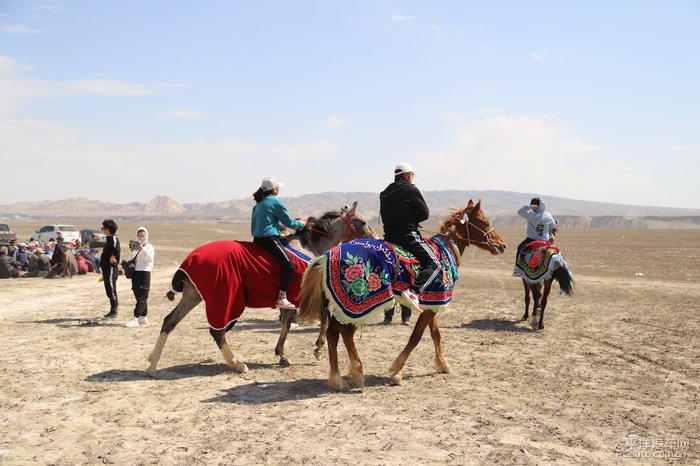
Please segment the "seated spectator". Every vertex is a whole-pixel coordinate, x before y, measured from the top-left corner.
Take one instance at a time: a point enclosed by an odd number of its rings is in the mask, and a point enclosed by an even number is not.
[[[13,278],[17,278],[19,275],[19,264],[13,258],[8,256],[7,253],[8,249],[5,247],[0,247],[0,279]]]
[[[67,244],[63,243],[61,245],[61,250],[63,257],[63,271],[61,275],[63,277],[71,277],[78,274],[78,267],[76,258],[73,252],[68,248]]]
[[[97,249],[95,248],[90,248],[88,253],[84,254],[85,259],[93,263],[94,267],[96,273],[100,273],[100,257],[97,253]]]
[[[30,256],[29,267],[29,272],[22,276],[25,278],[40,277],[46,277],[51,270],[51,266],[49,258],[45,255],[43,250],[41,248],[37,248],[34,254]]]
[[[7,247],[6,255],[9,257],[14,258],[15,253],[18,249],[16,245],[16,241],[15,239],[11,239]]]
[[[75,258],[77,263],[78,274],[81,275],[87,274],[89,272],[95,272],[94,262],[86,259],[84,251],[82,250],[75,254]]]
[[[19,247],[14,254],[14,258],[20,265],[21,270],[26,271],[28,268],[29,253],[27,250],[27,244],[22,241],[19,245]]]

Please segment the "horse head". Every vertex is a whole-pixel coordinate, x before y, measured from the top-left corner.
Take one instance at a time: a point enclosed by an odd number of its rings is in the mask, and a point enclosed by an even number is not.
[[[344,222],[344,230],[342,236],[342,241],[358,238],[377,238],[377,236],[368,224],[357,211],[357,200],[350,206],[345,205],[341,210],[341,218]]]
[[[475,205],[471,199],[466,208],[459,210],[455,210],[449,218],[442,223],[440,233],[450,237],[458,246],[462,254],[465,248],[472,244],[495,255],[503,253],[506,249],[507,245],[496,231],[489,223],[488,219],[481,208],[481,199]]]
[[[309,217],[305,228],[293,237],[298,239],[303,247],[317,256],[325,252],[340,243],[352,239],[368,237],[376,238],[376,234],[372,230],[367,223],[357,211],[357,201],[351,206],[345,206],[338,211],[325,212],[320,218]]]

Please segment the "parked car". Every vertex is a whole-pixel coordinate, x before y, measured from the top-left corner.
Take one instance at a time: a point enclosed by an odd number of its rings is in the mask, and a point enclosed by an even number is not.
[[[0,246],[5,246],[9,245],[10,241],[14,239],[14,240],[18,239],[16,233],[10,230],[9,225],[5,224],[0,224]]]
[[[80,237],[79,232],[75,226],[71,225],[47,225],[42,227],[34,232],[30,240],[38,240],[45,244],[48,242],[55,241],[60,236],[62,236],[65,242],[76,242]]]
[[[96,248],[99,247],[104,247],[106,241],[106,237],[101,231],[93,229],[84,229],[79,231],[82,244],[87,246]]]

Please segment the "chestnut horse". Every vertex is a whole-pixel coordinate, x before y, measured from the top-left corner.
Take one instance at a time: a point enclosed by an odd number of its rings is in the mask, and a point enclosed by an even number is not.
[[[556,280],[559,284],[560,290],[560,294],[564,295],[571,296],[573,292],[573,277],[566,263],[556,249],[556,253],[552,259],[552,269],[551,273],[547,273],[541,280],[534,281],[527,276],[524,270],[516,265],[516,273],[521,277],[524,290],[524,296],[525,310],[522,320],[527,321],[529,317],[530,295],[532,293],[533,301],[531,327],[535,330],[540,330],[544,329],[544,313],[553,281]],[[554,228],[551,233],[550,240],[554,248],[553,241],[558,229]],[[527,244],[521,251],[521,255],[527,255],[530,250]],[[530,243],[531,244],[537,244],[540,242]],[[539,321],[537,318],[539,314]]]
[[[364,375],[361,361],[353,339],[356,328],[367,317],[394,305],[394,299],[403,302],[404,298],[397,291],[403,287],[388,264],[399,264],[397,253],[389,253],[399,248],[379,240],[358,240],[338,246],[311,262],[304,275],[301,290],[301,301],[297,318],[300,322],[321,320],[322,328],[327,325],[326,335],[328,342],[329,362],[330,366],[329,381],[330,388],[334,390],[349,390],[349,384],[339,375],[337,345],[341,334],[349,356],[350,368],[348,375],[357,387],[364,386]],[[453,281],[446,279],[452,276],[457,279],[456,272],[460,258],[467,247],[472,245],[497,255],[505,251],[506,245],[494,229],[481,209],[481,200],[476,205],[470,200],[467,207],[456,211],[441,224],[439,233],[428,240],[433,244],[439,243],[448,246],[442,249],[441,257],[449,256],[446,263],[451,270],[443,270],[442,285]],[[368,283],[372,282],[372,287],[385,286],[387,290],[381,289],[383,303],[367,311],[366,315],[355,320],[343,313],[340,306],[347,305],[347,301],[341,303],[342,297],[329,287],[327,279],[335,273],[332,269],[334,257],[346,258],[346,263],[353,263],[346,270],[344,286],[354,287],[350,281],[353,273],[360,274],[362,268]],[[402,383],[403,371],[407,359],[422,337],[425,328],[429,326],[435,349],[435,367],[438,372],[448,373],[451,369],[444,357],[441,345],[441,336],[436,315],[437,311],[446,307],[451,297],[451,287],[447,298],[438,305],[431,305],[429,300],[435,298],[422,293],[419,297],[423,310],[418,318],[408,343],[390,367],[389,371],[392,383],[398,384]],[[371,257],[367,260],[357,258],[376,250],[387,262],[376,261]],[[367,297],[366,287],[356,292]],[[356,253],[361,246],[364,250]],[[324,309],[324,304],[328,304],[328,309]]]
[[[244,363],[237,360],[226,341],[225,335],[235,324],[246,306],[255,307],[272,307],[276,301],[279,281],[275,271],[282,273],[279,265],[268,253],[252,243],[235,241],[218,241],[200,247],[192,251],[172,279],[172,289],[166,296],[174,301],[175,291],[182,291],[181,299],[172,312],[164,318],[159,338],[148,360],[150,364],[146,372],[154,378],[157,373],[157,366],[168,336],[188,313],[204,299],[207,306],[207,315],[210,325],[210,333],[223,355],[227,365],[238,372],[247,372],[248,368]],[[376,237],[369,226],[356,212],[357,201],[350,207],[345,206],[340,212],[328,212],[318,219],[311,217],[307,220],[307,228],[288,238],[297,238],[303,248],[317,255],[343,241],[363,237]],[[296,309],[282,310],[281,333],[275,349],[282,365],[288,365],[289,361],[284,351],[284,344]],[[220,280],[208,292],[208,298],[203,294],[205,285],[211,288],[212,284],[202,280],[195,283],[189,274]],[[265,295],[248,293],[249,288],[257,287],[266,291]],[[306,263],[297,260],[297,274],[303,273]],[[298,287],[299,278],[294,278],[292,284]],[[215,327],[211,319],[223,323]],[[215,306],[224,302],[227,309]],[[290,288],[290,301],[295,302]],[[188,272],[182,269],[186,263]]]

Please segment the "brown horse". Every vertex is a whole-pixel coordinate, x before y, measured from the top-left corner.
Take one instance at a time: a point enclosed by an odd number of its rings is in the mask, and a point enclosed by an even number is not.
[[[530,295],[532,294],[533,302],[531,327],[535,330],[540,330],[544,329],[544,313],[553,281],[555,280],[559,283],[560,289],[560,294],[571,296],[573,292],[573,277],[566,263],[560,255],[555,255],[551,260],[553,261],[551,274],[547,274],[548,277],[538,281],[533,281],[525,275],[523,270],[516,267],[516,273],[521,276],[524,290],[524,296],[525,310],[522,320],[526,322],[529,318]],[[556,228],[551,231],[550,241],[553,245],[554,238],[557,232]],[[527,244],[520,253],[525,255],[529,250]],[[537,318],[539,314],[539,321]]]
[[[204,299],[207,306],[207,317],[210,323],[210,333],[223,355],[227,365],[238,372],[247,372],[248,368],[244,363],[237,360],[226,341],[225,334],[234,326],[245,307],[272,307],[276,302],[279,278],[274,271],[281,272],[279,265],[264,250],[251,243],[235,241],[217,241],[193,250],[183,264],[190,263],[187,273],[181,266],[172,279],[172,289],[167,295],[170,300],[175,300],[175,291],[182,292],[181,299],[172,312],[165,317],[158,340],[148,359],[150,365],[145,371],[154,378],[157,373],[157,365],[168,336],[188,313]],[[339,212],[330,212],[318,219],[311,217],[307,220],[308,229],[296,235],[304,249],[318,254],[344,240],[376,236],[368,225],[356,211],[357,201],[350,207],[345,207]],[[284,351],[284,344],[296,309],[282,310],[281,331],[275,350],[282,365],[288,365],[289,361]],[[204,286],[209,284],[191,278],[189,274],[219,279],[209,292],[208,297],[204,293]],[[250,288],[264,289],[266,293],[249,293]],[[224,323],[212,326],[212,320]],[[187,262],[192,257],[198,257],[197,261]],[[290,301],[296,302],[292,296],[290,287]],[[215,306],[225,302],[225,306]],[[304,262],[300,267],[307,267]]]
[[[323,329],[327,324],[326,337],[328,341],[329,361],[330,365],[329,384],[332,390],[348,390],[350,385],[339,375],[337,347],[341,334],[348,353],[350,364],[349,376],[357,387],[364,386],[364,375],[361,361],[353,339],[358,322],[341,323],[338,319],[333,302],[336,298],[324,285],[324,278],[327,274],[331,262],[330,257],[340,254],[341,247],[337,246],[323,256],[315,259],[306,270],[302,284],[298,320],[303,321],[321,320]],[[506,245],[496,231],[490,226],[487,218],[481,209],[481,200],[476,205],[470,200],[467,207],[456,211],[442,223],[439,233],[430,239],[439,238],[458,251],[458,257],[452,257],[458,262],[466,247],[473,245],[497,255],[505,251]],[[437,309],[426,305],[418,318],[408,343],[390,367],[389,372],[393,383],[400,384],[402,380],[404,367],[407,359],[420,340],[426,327],[430,328],[431,335],[435,349],[435,367],[438,372],[448,373],[451,369],[444,357],[441,345],[441,336],[436,315]],[[398,284],[395,277],[386,270],[375,272],[371,274],[391,278],[391,286],[396,291]],[[380,241],[362,240],[368,248],[380,249],[387,244]],[[402,303],[403,297],[398,293],[395,298]],[[345,249],[352,246],[354,242],[344,244]],[[393,306],[393,298],[385,305]],[[324,308],[324,304],[329,304],[330,310]],[[445,308],[446,303],[438,308]]]

